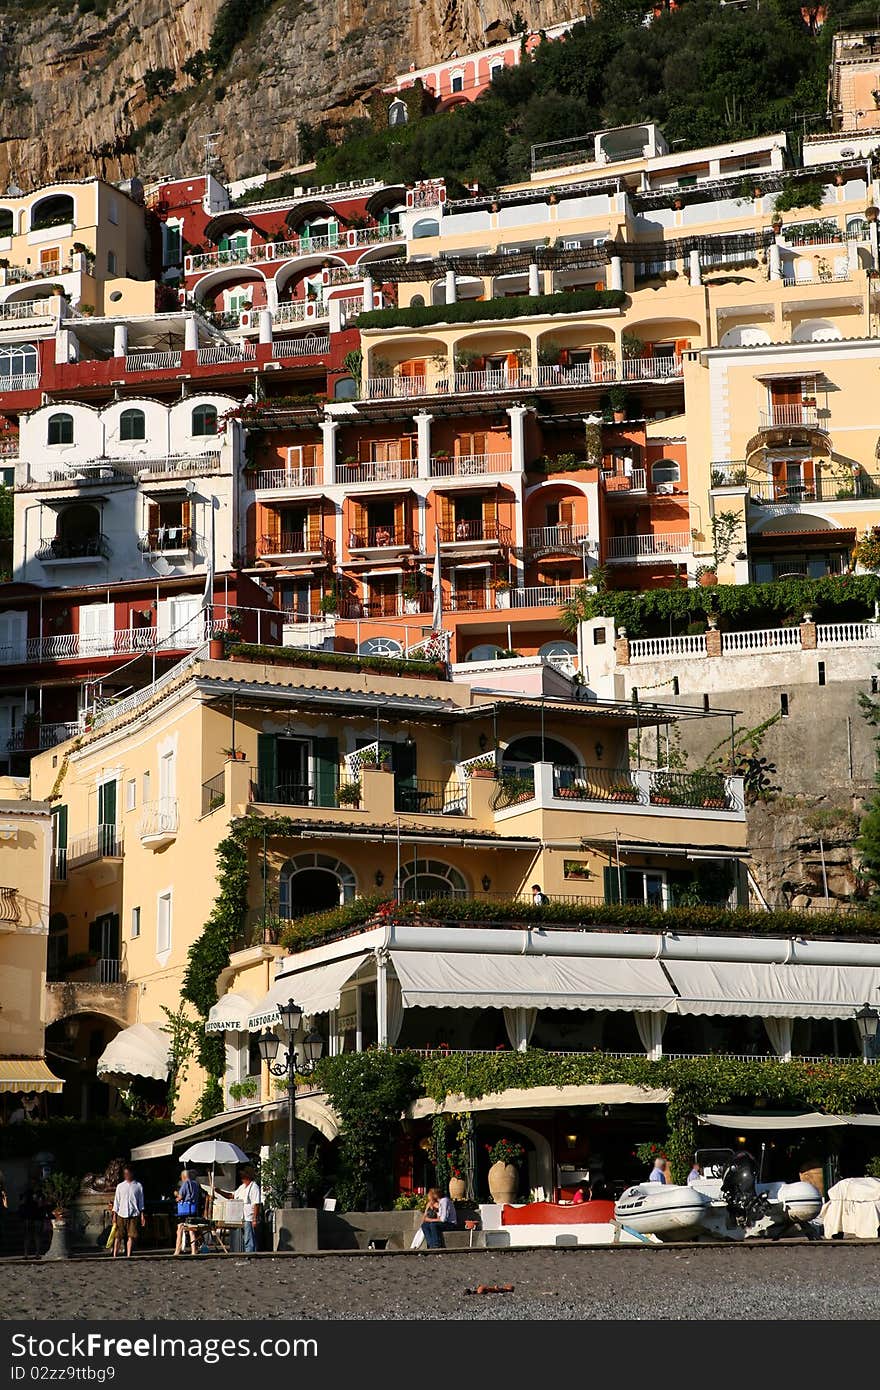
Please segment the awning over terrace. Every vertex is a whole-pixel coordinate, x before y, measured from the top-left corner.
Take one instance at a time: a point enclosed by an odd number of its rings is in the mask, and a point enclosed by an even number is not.
[[[415,951],[391,951],[391,960],[401,987],[403,1008],[423,1007],[468,1008],[535,1008],[580,1010],[667,1011],[675,1008],[674,994],[658,962],[647,960],[623,960],[477,954],[438,954]]]
[[[251,1010],[245,1026],[250,1030],[273,1026],[280,1022],[278,1007],[292,998],[306,1016],[311,1016],[338,1008],[342,989],[362,963],[363,957],[346,958],[277,979],[263,999]]]
[[[678,1014],[778,1018],[851,1019],[864,1004],[877,1002],[880,987],[880,968],[825,965],[798,965],[667,960],[665,968],[679,996],[674,1008]]]
[[[258,1001],[239,993],[231,992],[225,995],[210,1009],[205,1027],[206,1032],[240,1031],[246,1029],[248,1018]]]

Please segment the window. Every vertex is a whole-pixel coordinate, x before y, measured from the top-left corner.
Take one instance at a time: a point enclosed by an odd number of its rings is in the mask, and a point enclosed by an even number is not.
[[[117,274],[117,256],[115,251],[109,249],[107,256],[107,268],[108,274],[113,275]]]
[[[131,778],[126,783],[126,811],[133,811],[136,807],[137,783],[136,778]]]
[[[57,413],[49,417],[47,429],[47,442],[48,446],[74,444],[74,424],[72,415],[65,413]]]
[[[187,500],[171,497],[163,497],[158,500],[148,502],[146,508],[147,527],[143,537],[143,545],[149,552],[184,551],[189,548],[193,539],[192,528],[192,504]]]
[[[108,220],[114,225],[118,225],[118,201],[116,197],[111,196],[109,201]]]
[[[192,437],[200,437],[216,435],[217,431],[217,411],[215,406],[203,404],[195,408],[192,413]]]
[[[652,479],[652,485],[656,488],[662,485],[673,485],[680,482],[680,465],[672,459],[662,459],[652,465],[651,475]]]
[[[416,901],[420,899],[443,897],[458,897],[463,898],[467,896],[467,882],[458,869],[441,861],[430,859],[415,859],[402,867],[397,885],[398,896],[405,901]]]
[[[504,62],[494,62],[490,68],[490,81],[494,81],[504,70]]]
[[[156,944],[156,954],[160,955],[170,952],[172,936],[172,893],[170,889],[158,896],[157,903]]]
[[[180,224],[168,223],[164,225],[164,265],[169,266],[175,266],[181,263],[182,255],[182,230]]]
[[[13,235],[14,229],[14,216],[12,211],[8,209],[0,209],[0,237],[9,237]]]
[[[397,126],[406,124],[408,119],[408,112],[405,104],[401,99],[396,99],[390,104],[388,115],[388,122],[389,126]]]
[[[0,347],[0,382],[7,378],[33,374],[38,372],[38,355],[36,346],[32,344],[18,344]]]
[[[124,441],[145,440],[145,413],[139,409],[125,409],[120,416],[120,439]]]
[[[259,1033],[250,1033],[248,1038],[247,1055],[247,1076],[260,1076],[262,1071],[262,1063],[259,1050]]]
[[[131,922],[130,935],[131,939],[136,939],[140,937],[141,929],[141,909],[139,905],[131,908]]]
[[[461,93],[464,88],[464,76],[462,72],[457,72],[452,74],[451,79],[451,93]]]
[[[151,778],[150,771],[143,772],[142,781],[142,802],[146,805],[150,800]]]

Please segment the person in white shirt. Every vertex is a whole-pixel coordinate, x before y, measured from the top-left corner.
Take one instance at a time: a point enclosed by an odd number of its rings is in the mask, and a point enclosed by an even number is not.
[[[439,1189],[433,1188],[427,1194],[428,1200],[422,1225],[428,1249],[444,1248],[443,1231],[457,1228],[457,1215],[455,1207],[450,1197],[440,1195]]]
[[[258,1248],[258,1233],[262,1201],[261,1190],[255,1179],[253,1168],[246,1165],[241,1169],[240,1182],[233,1195],[234,1200],[242,1202],[244,1223],[244,1250],[248,1253],[255,1253]]]
[[[663,1184],[667,1184],[666,1165],[666,1160],[661,1157],[657,1157],[654,1161],[652,1169],[649,1175],[649,1181],[653,1183]]]
[[[702,1180],[702,1172],[695,1159],[692,1167],[687,1176],[687,1185],[690,1186]]]
[[[123,1169],[123,1181],[118,1184],[115,1191],[113,1206],[114,1222],[116,1229],[112,1254],[115,1259],[124,1240],[126,1247],[126,1257],[131,1258],[133,1244],[141,1228],[145,1225],[144,1206],[144,1195],[142,1185],[134,1177],[133,1170],[127,1166]]]

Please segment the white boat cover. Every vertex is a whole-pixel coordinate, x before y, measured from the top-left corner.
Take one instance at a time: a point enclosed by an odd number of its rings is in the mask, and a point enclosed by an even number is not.
[[[158,1080],[167,1080],[171,1063],[170,1051],[171,1041],[169,1035],[160,1023],[136,1023],[118,1033],[104,1050],[97,1062],[97,1074],[109,1081],[125,1083],[133,1077],[142,1077]]]
[[[861,1177],[843,1179],[829,1189],[827,1200],[819,1216],[825,1238],[829,1239],[839,1233],[865,1239],[876,1239],[880,1230],[880,1179]]]
[[[793,964],[724,963],[667,960],[664,965],[679,995],[675,1008],[678,1014],[763,1017],[852,1019],[856,1011],[868,1001],[875,999],[880,988],[880,969],[867,967]]]
[[[210,1010],[205,1027],[206,1032],[240,1031],[246,1028],[249,1015],[254,1009],[257,1001],[253,998],[233,991],[223,996]]]
[[[422,1007],[478,1008],[537,1008],[583,1010],[663,1011],[674,1008],[674,995],[660,967],[654,960],[624,960],[539,956],[490,955],[463,952],[455,955],[416,951],[391,951],[391,960],[401,987],[403,1008]]]
[[[251,1031],[280,1023],[278,1005],[293,998],[305,1016],[313,1016],[339,1007],[341,990],[363,963],[363,955],[335,961],[277,979],[262,1000],[251,1010],[245,1025]]]

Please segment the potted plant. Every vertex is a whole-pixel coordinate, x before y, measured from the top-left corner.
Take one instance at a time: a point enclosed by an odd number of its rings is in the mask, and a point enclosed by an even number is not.
[[[488,1178],[490,1193],[494,1202],[499,1205],[512,1203],[516,1196],[518,1184],[518,1166],[525,1157],[525,1149],[519,1142],[503,1137],[494,1144],[486,1146],[490,1163]]]
[[[391,772],[391,759],[390,752],[385,748],[377,748],[371,745],[366,747],[359,752],[361,767],[375,768],[381,771]]]
[[[638,799],[638,792],[635,786],[629,781],[619,781],[612,784],[609,790],[609,800],[617,802],[635,803]]]
[[[421,612],[420,595],[420,587],[417,577],[411,576],[404,581],[403,588],[404,609],[406,613],[415,614]]]
[[[464,1165],[458,1152],[453,1152],[446,1155],[449,1172],[448,1193],[453,1202],[460,1202],[465,1199],[467,1188],[464,1173]]]
[[[258,1078],[253,1076],[231,1084],[228,1089],[230,1098],[236,1106],[255,1098],[258,1093]]]
[[[508,580],[502,578],[494,580],[492,585],[496,598],[496,607],[500,609],[508,609],[510,606],[510,592],[511,586]]]
[[[243,749],[234,746],[230,746],[221,750],[227,759],[241,762],[245,761],[245,753]]]
[[[319,603],[320,612],[326,617],[334,619],[338,617],[339,613],[339,595],[338,590],[334,587],[327,593],[321,596]]]
[[[695,577],[698,584],[703,587],[709,587],[717,585],[718,581],[716,567],[711,565],[700,565],[695,572]]]
[[[70,1257],[69,1226],[70,1209],[80,1190],[81,1182],[79,1178],[61,1173],[50,1174],[43,1184],[43,1190],[52,1212],[52,1238],[50,1247],[44,1258],[48,1260],[65,1259]]]
[[[623,385],[612,386],[608,393],[609,405],[614,423],[623,423],[626,418],[627,391]]]
[[[481,778],[494,779],[496,775],[496,753],[488,752],[476,759],[470,761],[467,771],[468,778]]]
[[[361,783],[359,779],[355,781],[341,783],[338,789],[337,796],[337,802],[340,807],[346,806],[354,808],[359,808],[361,799]]]

